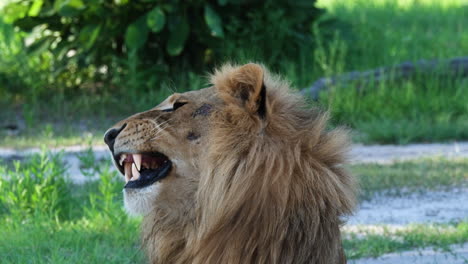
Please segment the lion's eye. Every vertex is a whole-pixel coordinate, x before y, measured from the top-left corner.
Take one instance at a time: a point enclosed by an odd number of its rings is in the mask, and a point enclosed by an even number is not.
[[[173,105],[173,106],[172,110],[174,111],[183,106],[188,103],[186,102],[175,102]]]
[[[176,102],[172,105],[174,106],[171,108],[165,109],[161,111],[165,112],[172,112],[176,110],[184,105],[188,103],[189,102]]]

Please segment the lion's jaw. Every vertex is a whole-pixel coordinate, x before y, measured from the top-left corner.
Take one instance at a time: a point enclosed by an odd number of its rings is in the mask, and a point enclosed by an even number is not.
[[[154,209],[154,205],[157,201],[157,199],[160,193],[161,189],[160,183],[155,183],[151,185],[144,188],[135,190],[136,189],[123,189],[124,202],[124,206],[128,214],[134,216],[143,215],[147,215]]]
[[[195,168],[191,167],[188,163],[179,159],[176,158],[172,159],[173,171],[168,177],[174,177],[169,179],[158,181],[146,187],[140,188],[123,188],[124,204],[127,213],[132,216],[145,216],[155,211],[161,211],[161,208],[171,208],[173,216],[177,215],[177,211],[187,211],[187,206],[193,209],[194,205],[193,202],[197,184],[196,184],[198,176]]]

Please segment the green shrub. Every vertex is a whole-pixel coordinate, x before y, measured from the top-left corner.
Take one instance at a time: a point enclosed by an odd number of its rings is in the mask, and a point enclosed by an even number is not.
[[[49,70],[53,73],[48,81],[58,88],[64,86],[81,86],[99,89],[97,82],[113,82],[119,86],[129,86],[134,89],[145,89],[160,82],[163,76],[179,77],[181,70],[201,72],[215,64],[228,59],[237,61],[244,57],[260,60],[271,65],[278,65],[282,59],[294,60],[300,58],[300,47],[311,45],[310,29],[313,22],[322,11],[314,6],[315,0],[288,1],[284,0],[253,1],[239,0],[200,0],[196,1],[128,0],[101,1],[96,0],[13,0],[3,8],[3,18],[7,23],[12,23],[24,32],[31,32],[28,37],[31,42],[27,47],[28,54],[41,54],[47,51],[51,54],[42,59],[49,63]],[[127,82],[121,82],[119,75],[131,74]],[[93,85],[84,85],[89,79]],[[135,78],[144,81],[135,82]]]
[[[89,193],[88,197],[89,205],[84,207],[84,215],[89,218],[100,218],[108,222],[116,224],[120,224],[128,218],[122,209],[123,205],[121,200],[123,183],[120,181],[116,171],[112,170],[108,162],[104,165],[102,161],[98,161],[95,156],[91,147],[88,150],[77,156],[80,161],[80,172],[87,177],[99,176],[100,177],[85,184],[92,188],[87,188]],[[93,188],[93,191],[88,190]]]
[[[43,66],[47,64],[42,62],[42,58],[26,52],[23,41],[23,36],[26,34],[16,32],[13,26],[2,21],[2,18],[0,14],[0,103],[4,102],[17,103],[18,100],[17,96],[27,94],[31,96],[34,96],[37,89],[44,89],[44,87],[40,87],[48,77],[49,73]]]
[[[61,161],[61,155],[55,155],[44,153],[34,155],[27,161],[23,163],[19,162],[14,162],[14,168],[10,169],[5,166],[0,166],[0,207],[4,213],[10,214],[14,218],[25,220],[30,219],[31,216],[44,216],[50,218],[66,218],[69,216],[72,197],[69,183],[65,174],[66,170]]]

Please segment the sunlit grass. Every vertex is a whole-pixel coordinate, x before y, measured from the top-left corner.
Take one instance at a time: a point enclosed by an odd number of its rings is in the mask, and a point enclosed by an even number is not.
[[[65,167],[61,160],[61,156],[42,153],[33,156],[22,162],[15,162],[13,166],[0,163],[0,237],[0,258],[2,263],[144,263],[144,255],[141,251],[139,240],[139,219],[128,218],[124,212],[122,206],[121,190],[123,185],[116,173],[110,170],[107,164],[101,164],[97,162],[88,162],[93,159],[92,152],[88,152],[81,160],[88,161],[81,164],[81,168],[94,175],[99,175],[99,180],[89,182],[83,185],[75,185],[69,181]]]
[[[96,117],[95,123],[85,128],[83,125],[65,122],[55,126],[38,124],[33,127],[26,130],[21,130],[13,135],[11,132],[0,132],[0,146],[4,148],[24,149],[45,146],[51,148],[55,148],[76,145],[104,145],[103,136],[105,132],[115,121],[108,119],[100,120]]]
[[[411,60],[446,58],[466,55],[468,51],[468,33],[464,28],[468,21],[466,14],[468,2],[452,0],[446,1],[429,0],[417,1],[399,1],[387,0],[373,1],[357,0],[351,1],[339,0],[337,1],[319,1],[319,3],[327,9],[329,17],[334,17],[350,26],[343,29],[343,36],[348,44],[345,62],[346,68],[352,70],[362,70],[382,66],[389,66],[393,64]]]
[[[105,219],[93,218],[84,218],[74,221],[69,221],[57,223],[52,219],[42,219],[35,217],[36,223],[15,224],[0,220],[0,222],[4,228],[0,229],[0,237],[9,239],[0,239],[0,258],[3,263],[114,263],[145,263],[139,240],[139,220],[128,220],[119,225]]]
[[[421,78],[413,80],[387,84],[374,87],[368,86],[366,90],[358,90],[352,86],[347,86],[338,87],[327,93],[322,93],[322,100],[328,107],[336,124],[347,125],[355,129],[355,141],[367,143],[394,143],[405,144],[412,142],[444,141],[452,139],[468,139],[468,105],[464,102],[468,101],[468,82],[461,80],[450,81],[442,80],[427,76],[425,81]]]
[[[446,187],[468,187],[468,159],[461,159],[449,160],[441,158],[434,158],[430,159],[424,159],[400,162],[385,165],[379,164],[367,164],[353,165],[351,169],[353,173],[357,178],[360,185],[362,198],[371,198],[374,194],[386,192],[386,193],[400,195],[410,193],[417,191],[435,189]]]
[[[386,66],[388,67],[406,62],[416,62],[423,59],[428,60],[436,59],[443,60],[468,55],[468,32],[464,28],[468,21],[466,14],[468,2],[451,0],[447,1],[424,0],[420,1],[404,1],[382,0],[372,1],[356,0],[346,1],[342,0],[330,1],[319,1],[321,6],[326,7],[329,12],[327,16],[343,23],[333,41],[334,45],[320,46],[315,54],[324,76],[336,76],[343,72],[368,70]],[[321,104],[330,109],[335,123],[348,125],[356,131],[354,140],[366,143],[392,143],[405,144],[411,142],[444,141],[451,139],[468,139],[468,96],[468,82],[464,79],[436,76],[432,74],[421,74],[412,79],[370,84],[359,90],[355,85],[346,83],[322,94]]]
[[[450,245],[455,244],[459,244],[468,242],[468,223],[466,220],[458,223],[426,225],[412,225],[396,230],[389,228],[382,227],[383,232],[361,231],[357,232],[348,230],[345,226],[343,233],[343,244],[347,257],[351,259],[366,257],[376,257],[386,253],[402,251],[417,248],[433,247],[442,250],[448,250]]]

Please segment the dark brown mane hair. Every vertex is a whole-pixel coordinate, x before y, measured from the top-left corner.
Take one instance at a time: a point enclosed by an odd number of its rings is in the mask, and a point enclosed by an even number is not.
[[[183,261],[188,263],[345,263],[340,234],[340,217],[351,213],[355,203],[355,189],[353,179],[343,166],[349,142],[346,131],[340,129],[326,130],[328,115],[310,108],[298,94],[290,90],[288,84],[267,72],[265,68],[255,63],[239,67],[227,65],[214,73],[211,80],[219,96],[225,103],[224,107],[214,112],[211,117],[212,128],[206,156],[200,165],[202,171],[196,197],[196,227],[188,234],[185,249],[181,252]]]

